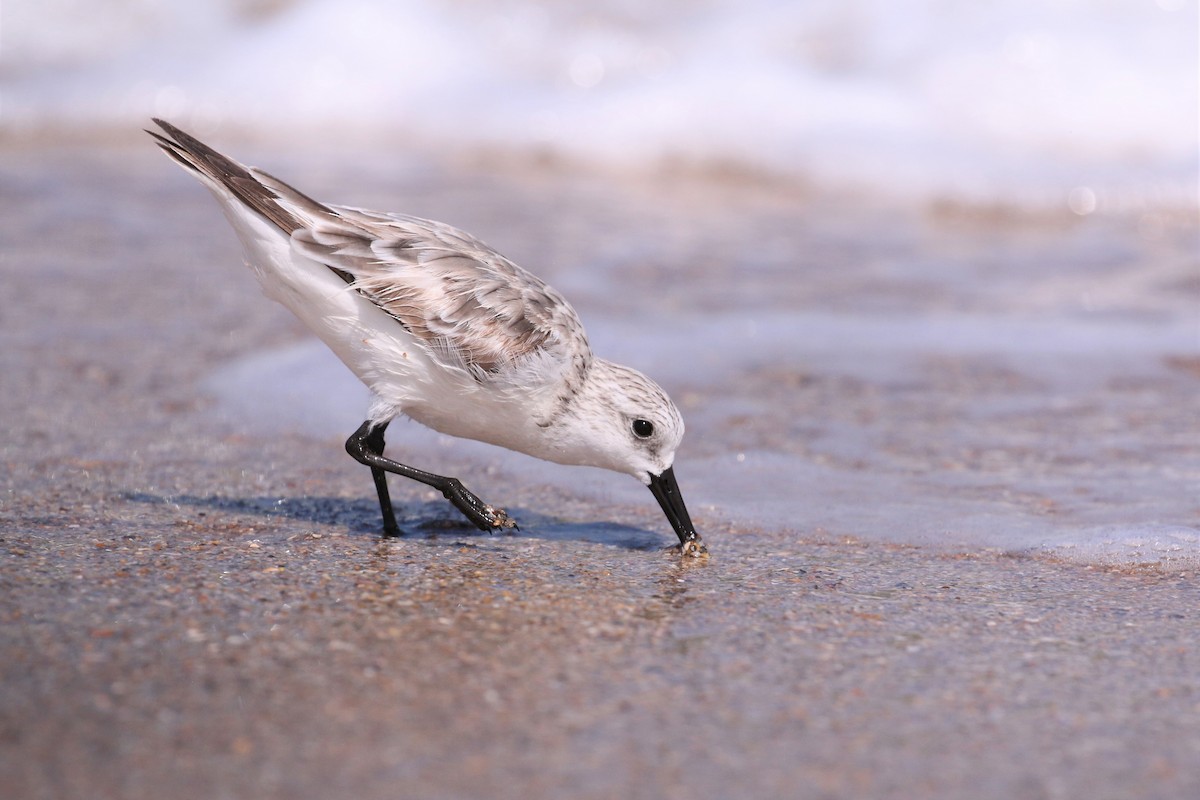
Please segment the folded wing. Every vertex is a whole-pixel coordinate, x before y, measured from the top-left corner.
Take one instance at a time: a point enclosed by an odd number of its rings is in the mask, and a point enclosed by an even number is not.
[[[577,385],[591,364],[592,354],[576,312],[555,290],[473,237],[449,225],[413,217],[320,203],[266,172],[235,162],[170,124],[154,120],[169,136],[153,133],[163,151],[218,191],[224,191],[274,225],[290,239],[296,253],[324,265],[427,345],[431,353],[445,365],[464,369],[480,382],[528,381],[533,373]]]
[[[557,291],[474,238],[450,226],[413,217],[332,206],[331,215],[314,221],[291,235],[295,250],[351,278],[353,287],[423,340],[444,363],[469,370],[479,381],[498,380],[532,360],[561,362],[561,366],[585,370],[592,356],[576,312]]]

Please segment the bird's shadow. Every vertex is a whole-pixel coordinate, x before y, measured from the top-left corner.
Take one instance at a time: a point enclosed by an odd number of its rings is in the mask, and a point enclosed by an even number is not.
[[[630,550],[652,550],[665,548],[666,538],[652,531],[609,521],[572,522],[523,508],[510,509],[510,514],[519,524],[520,530],[495,533],[480,531],[443,502],[431,501],[422,503],[394,504],[403,540],[444,544],[447,537],[456,540],[510,535],[543,540],[592,542]],[[207,509],[232,515],[257,515],[267,519],[278,518],[342,527],[354,534],[382,537],[382,524],[378,505],[373,498],[351,499],[339,497],[232,497],[216,495],[160,495],[144,492],[127,492],[122,497],[128,501],[153,505],[171,505]]]

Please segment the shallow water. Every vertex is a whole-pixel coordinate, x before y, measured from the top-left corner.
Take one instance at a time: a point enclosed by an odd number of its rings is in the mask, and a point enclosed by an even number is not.
[[[1067,220],[964,221],[893,208],[763,196],[748,188],[679,201],[584,181],[566,205],[568,212],[530,225],[527,235],[570,228],[571,240],[554,239],[551,279],[580,309],[597,353],[641,368],[665,386],[682,408],[689,428],[676,468],[699,524],[804,532],[953,549],[1049,553],[1090,563],[1193,563],[1200,555],[1196,500],[1200,479],[1200,420],[1195,405],[1200,337],[1186,225],[1148,237],[1131,219]],[[212,412],[233,429],[343,437],[359,425],[367,393],[318,341],[307,340],[247,354],[208,375],[201,385],[218,399]],[[515,485],[548,485],[594,504],[642,505],[652,501],[635,481],[595,470],[559,467],[475,443],[452,440],[411,424],[393,426],[388,440],[396,457],[436,471],[438,463],[473,463],[493,476],[486,495],[498,506]],[[544,256],[517,238],[531,268]],[[472,231],[494,242],[494,219]],[[620,246],[615,249],[605,233],[622,224]],[[543,201],[526,196],[532,214]]]

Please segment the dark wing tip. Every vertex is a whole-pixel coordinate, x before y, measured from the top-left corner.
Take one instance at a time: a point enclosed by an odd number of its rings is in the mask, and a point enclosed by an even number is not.
[[[253,180],[252,176],[244,166],[221,154],[199,140],[170,123],[155,117],[153,121],[168,134],[169,138],[152,131],[148,131],[158,142],[160,146],[169,145],[172,149],[190,155],[195,166],[228,186],[231,178],[247,178]]]
[[[157,117],[151,118],[168,136],[147,130],[162,150],[188,170],[198,174],[210,181],[221,185],[243,203],[289,235],[302,226],[300,221],[280,204],[278,195],[260,181],[243,165],[223,155],[177,127]]]
[[[179,128],[160,118],[152,117],[152,121],[162,129],[180,144],[197,145],[203,149],[210,149],[202,143]],[[146,131],[156,136],[159,135],[152,131]]]

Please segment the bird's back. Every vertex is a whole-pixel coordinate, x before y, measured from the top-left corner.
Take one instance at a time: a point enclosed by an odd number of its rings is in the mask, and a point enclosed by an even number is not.
[[[488,440],[475,431],[451,430],[458,403],[445,403],[446,396],[462,397],[464,412],[483,403],[501,405],[519,400],[532,424],[545,424],[570,401],[592,366],[592,353],[576,312],[560,294],[474,237],[448,225],[415,217],[320,203],[273,176],[229,159],[166,122],[155,120],[170,137],[154,134],[163,150],[212,190],[244,246],[247,258],[266,294],[289,308],[334,351],[375,394],[371,416],[381,421],[403,412],[450,434]]]

